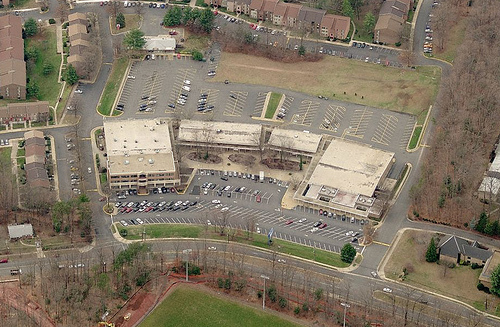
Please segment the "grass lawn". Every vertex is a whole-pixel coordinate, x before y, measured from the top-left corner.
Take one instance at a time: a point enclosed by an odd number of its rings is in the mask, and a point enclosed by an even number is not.
[[[48,27],[44,27],[36,36],[25,39],[25,49],[32,47],[38,48],[40,55],[33,69],[27,73],[29,78],[36,81],[40,89],[40,100],[49,101],[50,105],[54,106],[59,96],[62,85],[58,83],[58,72],[61,62],[61,58],[60,54],[57,54],[56,43],[56,26],[50,26]],[[47,76],[43,74],[43,65],[49,62],[53,67],[53,71]]]
[[[191,326],[219,327],[228,326],[244,326],[249,327],[272,326],[276,327],[283,326],[299,326],[290,321],[281,318],[263,311],[242,305],[210,294],[206,292],[196,290],[186,286],[180,285],[173,290],[159,306],[138,326],[142,327]]]
[[[422,131],[422,126],[417,126],[419,127],[415,127],[415,129],[412,135],[408,148],[410,149],[414,149],[418,144],[417,144],[420,137],[420,135]]]
[[[280,101],[283,95],[280,93],[278,93],[272,92],[270,96],[268,104],[265,115],[265,118],[269,118],[269,119],[273,118],[274,115]]]
[[[247,240],[245,231],[238,231],[234,238],[235,242],[246,244],[250,244],[261,248],[270,249],[276,248],[279,252],[284,253],[340,268],[348,267],[349,265],[341,261],[339,254],[321,250],[278,239],[274,239],[271,247],[267,245],[267,235],[253,234],[253,240]],[[147,238],[162,238],[177,237],[200,238],[227,240],[227,236],[220,236],[215,230],[215,228],[210,228],[205,232],[203,226],[176,224],[160,224],[158,225],[134,226],[126,227],[128,234],[126,239],[134,240],[138,240],[142,239],[142,233],[145,229]]]
[[[457,54],[458,47],[462,44],[465,36],[465,30],[467,26],[467,19],[464,17],[459,17],[458,22],[452,27],[448,33],[448,38],[445,42],[443,51],[438,51],[436,45],[433,49],[433,57],[444,60],[452,64]]]
[[[0,161],[3,167],[5,167],[9,168],[8,171],[12,171],[11,166],[11,153],[12,147],[6,147],[1,149],[0,150]]]
[[[141,20],[141,16],[136,14],[124,14],[125,20],[125,27],[118,30],[116,28],[116,22],[114,17],[110,17],[109,20],[111,28],[113,34],[122,33],[124,33],[136,28],[139,28]]]
[[[185,30],[186,40],[185,40],[183,52],[190,52],[190,51],[195,49],[200,51],[203,53],[204,49],[208,48],[209,44],[210,38],[209,36],[192,34]]]
[[[313,95],[324,95],[338,100],[350,102],[418,115],[433,103],[437,92],[441,72],[439,68],[430,66],[419,67],[415,70],[406,70],[330,56],[326,56],[318,62],[288,63],[275,62],[268,59],[241,54],[231,53],[222,53],[218,72],[212,81],[221,82],[227,79],[239,83],[243,83],[272,86],[307,93]]]
[[[17,155],[17,157],[24,157],[25,155],[25,149],[23,148],[18,148]]]
[[[108,117],[111,113],[113,108],[112,107],[119,90],[122,80],[127,68],[128,64],[128,58],[124,57],[114,61],[112,71],[109,77],[97,108],[98,112]]]
[[[107,174],[105,173],[100,173],[100,181],[101,185],[103,185],[107,183]]]
[[[444,238],[445,236],[432,233],[413,231],[405,231],[399,242],[397,247],[389,259],[385,268],[385,274],[387,278],[396,280],[401,273],[404,267],[412,271],[407,276],[404,282],[412,286],[426,289],[462,301],[471,305],[486,298],[487,294],[477,289],[478,277],[482,269],[477,269],[473,270],[470,266],[464,266],[458,265],[454,268],[446,268],[445,264],[431,263],[425,262],[425,252],[432,236]],[[489,300],[489,313],[495,314],[495,309],[500,303],[500,299],[493,296],[488,296]]]

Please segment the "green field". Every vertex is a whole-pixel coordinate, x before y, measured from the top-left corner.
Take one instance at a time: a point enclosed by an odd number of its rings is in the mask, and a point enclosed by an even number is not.
[[[61,58],[60,54],[57,54],[56,37],[55,26],[44,27],[37,35],[25,39],[25,50],[34,47],[38,49],[38,57],[33,68],[27,70],[27,77],[35,81],[39,87],[39,99],[42,100],[49,101],[50,105],[54,106],[59,96],[62,85],[58,83],[58,73],[61,62]],[[52,64],[53,70],[50,74],[46,75],[43,74],[43,66],[47,63]],[[31,67],[28,64],[27,67]]]
[[[248,241],[246,233],[242,231],[235,235],[233,241],[240,243],[247,244],[266,249],[275,249],[279,252],[310,260],[332,266],[342,268],[350,266],[341,260],[339,254],[317,249],[278,239],[274,239],[273,245],[270,247],[267,243],[267,235],[253,234],[252,239]],[[215,227],[210,227],[205,232],[203,226],[195,225],[173,224],[160,224],[155,225],[120,227],[120,229],[126,229],[128,234],[125,238],[131,240],[138,240],[142,239],[142,232],[146,231],[146,238],[170,238],[175,237],[198,238],[216,239],[221,240],[227,240],[227,236],[221,236],[215,231]]]
[[[120,86],[128,65],[128,58],[124,57],[114,61],[112,71],[109,77],[104,90],[101,97],[100,102],[97,108],[98,112],[108,117],[111,113],[113,108],[112,107],[119,90]]]
[[[229,326],[227,327],[239,326],[252,327],[271,326],[275,327],[286,326],[300,326],[294,323],[265,312],[214,296],[202,291],[198,291],[180,284],[161,304],[138,326],[143,327],[189,326],[218,327]]]
[[[266,110],[265,117],[266,118],[270,119],[274,117],[274,114],[277,109],[279,103],[283,95],[279,93],[272,92],[269,99],[268,105]]]

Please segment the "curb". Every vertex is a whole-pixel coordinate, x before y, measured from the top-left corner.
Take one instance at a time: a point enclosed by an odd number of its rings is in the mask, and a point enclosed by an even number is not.
[[[344,268],[340,268],[312,260],[299,257],[282,252],[276,252],[283,256],[297,260],[300,260],[312,264],[320,265],[324,268],[341,272],[349,272],[353,271],[359,267],[360,265],[353,267],[352,264],[348,267]],[[227,242],[223,240],[210,239],[206,239],[206,240],[220,244],[229,244],[236,245],[262,251],[272,255],[275,251],[259,247],[249,244],[245,244],[232,241]],[[188,241],[203,241],[203,239],[197,238],[147,238],[143,240],[146,242],[148,241],[152,242],[161,241],[166,241],[173,242],[181,240]],[[127,244],[138,242],[143,242],[141,238],[141,240],[128,240],[124,238],[118,233],[113,233],[113,237],[119,242]],[[118,224],[120,221],[116,221],[111,224]],[[118,228],[116,225],[115,228],[118,232]],[[357,256],[361,254],[357,254]]]

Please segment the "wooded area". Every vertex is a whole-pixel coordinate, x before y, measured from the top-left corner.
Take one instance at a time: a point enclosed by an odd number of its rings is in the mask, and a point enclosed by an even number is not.
[[[429,150],[426,154],[418,184],[414,185],[411,193],[413,201],[412,216],[460,227],[468,226],[477,220],[483,210],[488,214],[491,207],[483,204],[477,196],[477,190],[488,166],[490,155],[497,141],[500,129],[499,114],[500,86],[498,78],[500,68],[498,55],[500,43],[496,36],[500,31],[500,27],[497,23],[500,18],[500,11],[497,1],[487,0],[476,2],[469,10],[465,39],[460,47],[449,76],[445,75],[435,108],[440,111],[435,121],[431,122],[435,124]],[[499,219],[496,212],[490,219]],[[448,11],[448,15],[454,15],[454,11]]]

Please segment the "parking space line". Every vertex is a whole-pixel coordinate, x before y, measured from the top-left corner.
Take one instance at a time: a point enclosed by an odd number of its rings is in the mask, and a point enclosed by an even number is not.
[[[265,101],[268,92],[259,92],[256,98],[255,106],[254,110],[252,114],[253,117],[260,117],[263,111],[263,108]]]
[[[347,135],[360,138],[363,138],[370,119],[371,119],[373,112],[366,108],[361,109],[356,109],[352,117],[349,128],[345,131],[343,137]]]
[[[248,94],[248,92],[238,91],[231,91],[230,93],[230,97],[226,105],[223,115],[228,116],[233,116],[240,117],[244,107]]]
[[[322,129],[329,130],[335,132],[337,132],[341,122],[343,118],[347,108],[330,104],[326,110],[325,113],[323,121],[320,126],[319,128]]]
[[[371,140],[374,142],[379,143],[385,145],[389,145],[390,140],[396,128],[397,128],[398,118],[392,115],[383,114],[378,125],[374,135]]]
[[[308,99],[302,101],[296,114],[293,115],[291,119],[291,123],[298,125],[311,126],[312,120],[318,109],[320,103]]]
[[[415,123],[415,119],[412,115],[408,120],[407,125],[406,123],[405,128],[399,144],[400,148],[406,148],[410,139],[412,135],[413,130]]]

